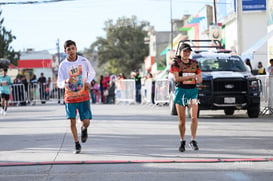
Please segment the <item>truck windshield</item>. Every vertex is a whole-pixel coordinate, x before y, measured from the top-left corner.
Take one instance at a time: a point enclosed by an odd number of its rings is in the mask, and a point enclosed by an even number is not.
[[[240,58],[235,56],[230,56],[232,57],[196,57],[196,59],[198,62],[200,69],[205,72],[208,71],[228,71],[243,72],[247,71],[246,67],[245,67],[244,63]]]

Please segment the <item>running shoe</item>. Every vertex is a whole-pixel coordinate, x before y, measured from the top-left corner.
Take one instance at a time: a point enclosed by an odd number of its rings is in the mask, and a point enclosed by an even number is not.
[[[81,151],[81,146],[79,142],[78,142],[76,143],[75,144],[75,149],[74,153],[77,154],[79,154]]]
[[[182,141],[181,142],[181,146],[180,144],[179,150],[180,152],[184,152],[185,150],[186,141],[184,140]]]
[[[88,138],[87,128],[83,129],[83,127],[81,127],[81,140],[84,144],[87,140]]]
[[[197,142],[194,140],[192,140],[189,144],[189,145],[192,149],[192,150],[196,151],[200,149],[199,148]]]

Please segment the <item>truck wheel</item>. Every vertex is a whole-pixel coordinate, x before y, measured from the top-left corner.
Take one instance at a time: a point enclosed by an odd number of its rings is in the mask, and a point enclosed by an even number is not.
[[[258,118],[260,113],[260,105],[256,107],[252,107],[247,109],[247,113],[249,118]]]
[[[225,109],[224,111],[225,115],[233,115],[234,113],[234,109]]]

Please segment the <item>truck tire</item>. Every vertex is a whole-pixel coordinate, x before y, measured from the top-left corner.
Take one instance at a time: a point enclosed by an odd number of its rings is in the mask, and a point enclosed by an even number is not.
[[[260,113],[260,105],[255,106],[257,107],[251,107],[247,109],[247,113],[249,118],[258,118]]]
[[[234,109],[225,109],[224,111],[225,115],[233,115],[234,113]]]

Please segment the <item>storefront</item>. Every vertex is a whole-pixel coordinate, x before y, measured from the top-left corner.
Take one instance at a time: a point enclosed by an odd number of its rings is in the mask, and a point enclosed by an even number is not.
[[[31,74],[35,74],[37,77],[38,78],[42,72],[43,74],[44,72],[44,76],[48,78],[49,77],[53,78],[53,68],[54,60],[52,56],[48,51],[44,50],[45,51],[30,51],[24,52],[22,53],[19,62],[18,60],[18,65],[17,67],[19,71],[20,74],[24,74],[29,81],[29,79]]]

